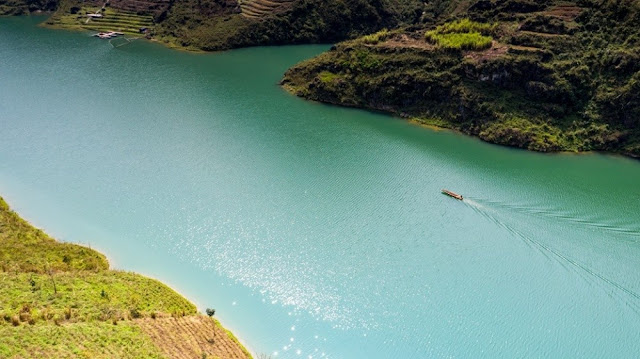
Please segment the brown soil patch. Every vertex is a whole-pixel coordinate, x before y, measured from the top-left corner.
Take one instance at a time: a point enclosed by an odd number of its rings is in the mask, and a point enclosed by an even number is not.
[[[508,49],[514,52],[519,53],[525,53],[529,52],[530,53],[543,52],[544,50],[540,48],[536,47],[527,46],[509,45]]]
[[[250,358],[250,356],[237,341],[228,334],[226,330],[212,319],[202,315],[195,315],[177,318],[159,318],[155,319],[147,318],[134,321],[168,357],[183,359],[202,358],[204,352],[207,358],[242,359]]]
[[[560,5],[556,6],[553,6],[546,11],[542,13],[545,15],[552,16],[560,18],[565,21],[570,22],[575,20],[579,16],[583,9],[577,6],[571,5]]]
[[[481,51],[469,51],[465,53],[465,58],[472,59],[476,61],[480,61],[493,59],[502,56],[507,53],[509,47],[507,45],[503,44],[493,41],[491,48]]]
[[[431,44],[426,41],[422,35],[419,39],[406,35],[408,34],[399,34],[392,37],[377,46],[392,48],[411,48],[431,50],[434,49],[434,45]]]
[[[522,34],[527,34],[529,35],[543,37],[548,38],[567,37],[567,35],[538,32],[521,30],[521,31],[518,32]]]

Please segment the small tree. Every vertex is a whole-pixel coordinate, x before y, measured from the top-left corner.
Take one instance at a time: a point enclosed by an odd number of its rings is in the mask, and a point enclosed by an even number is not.
[[[56,283],[54,277],[54,272],[51,267],[47,265],[45,268],[47,274],[48,274],[53,285],[54,290],[54,294],[57,294],[57,288]]]
[[[206,314],[210,317],[212,317],[215,313],[215,309],[207,308],[206,310]]]

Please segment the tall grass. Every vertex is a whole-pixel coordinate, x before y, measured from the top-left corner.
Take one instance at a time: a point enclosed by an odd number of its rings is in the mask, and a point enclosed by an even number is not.
[[[376,33],[364,36],[361,38],[364,43],[373,45],[377,44],[381,41],[385,40],[390,33],[390,31],[386,29],[377,32]]]
[[[475,50],[483,50],[491,47],[492,42],[492,38],[473,31],[472,33],[459,33],[437,34],[432,35],[427,39],[431,42],[435,43],[443,48],[450,49]]]
[[[490,48],[493,40],[490,35],[495,29],[497,25],[495,24],[480,23],[467,19],[463,19],[441,25],[430,31],[426,32],[425,36],[426,40],[442,48],[449,49],[476,50],[481,50]]]
[[[130,322],[121,322],[117,325],[105,322],[90,322],[88,323],[75,323],[58,326],[53,324],[21,326],[0,326],[0,358],[94,358],[99,359],[122,358],[166,358],[160,349],[156,347],[150,337],[134,324]]]

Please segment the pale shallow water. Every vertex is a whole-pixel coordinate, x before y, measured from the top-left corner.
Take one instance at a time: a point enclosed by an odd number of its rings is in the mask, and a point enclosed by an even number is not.
[[[178,52],[140,41],[117,49],[85,34],[35,28],[36,18],[0,18],[0,192],[19,213],[61,240],[89,244],[107,254],[116,268],[137,271],[165,281],[204,308],[209,307],[256,352],[279,358],[320,358],[539,357],[640,357],[640,162],[602,155],[544,155],[498,147],[445,131],[430,131],[384,115],[311,103],[286,94],[276,84],[287,67],[328,48],[324,46],[257,48],[203,55]],[[445,186],[468,198],[460,203],[438,193]]]

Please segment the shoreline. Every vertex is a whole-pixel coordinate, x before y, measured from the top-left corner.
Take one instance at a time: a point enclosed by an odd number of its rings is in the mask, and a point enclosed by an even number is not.
[[[468,133],[456,128],[449,126],[446,121],[425,119],[401,113],[387,109],[383,109],[354,105],[323,101],[298,95],[294,86],[284,83],[281,78],[279,86],[288,93],[307,101],[311,101],[323,104],[350,108],[377,113],[381,113],[391,117],[403,120],[415,125],[435,131],[450,131],[462,135],[477,139],[483,142],[494,145],[531,152],[553,155],[580,155],[599,154],[611,156],[617,156],[640,161],[640,156],[636,156],[630,153],[622,152],[568,150],[546,151],[540,151],[522,147],[496,142],[488,141],[477,134]],[[234,50],[234,49],[207,51],[178,45],[155,38],[142,37],[135,37],[134,40],[144,40],[150,43],[160,45],[168,49],[197,55],[214,54]],[[47,29],[77,32],[90,33],[91,30],[47,24],[46,21],[56,12],[42,12],[34,15],[37,16],[48,16],[45,20],[37,25],[37,26]],[[22,16],[33,16],[31,14]]]
[[[289,94],[305,101],[315,102],[321,104],[365,111],[386,115],[394,119],[405,121],[409,124],[428,129],[436,132],[447,131],[478,140],[485,143],[506,148],[547,155],[581,155],[598,154],[640,161],[640,157],[629,153],[621,152],[595,151],[596,150],[583,151],[577,150],[539,151],[511,145],[488,141],[478,135],[470,134],[453,127],[447,126],[446,121],[426,119],[403,114],[387,109],[381,109],[355,105],[332,102],[328,102],[317,99],[304,97],[298,94],[295,87],[283,82],[284,78],[279,83],[280,88]],[[436,122],[444,123],[441,125],[437,124]]]
[[[63,241],[58,239],[53,235],[49,235],[46,228],[36,225],[37,221],[35,221],[31,218],[21,215],[11,203],[13,202],[10,197],[8,201],[6,196],[0,194],[0,200],[7,204],[10,210],[30,226],[44,233],[55,241],[55,243],[64,244],[70,244],[89,249],[98,253],[104,257],[108,265],[108,270],[128,273],[155,281],[166,287],[191,304],[197,309],[196,316],[205,316],[203,310],[207,308],[201,308],[201,305],[187,296],[181,291],[177,289],[175,285],[143,271],[134,271],[118,266],[112,266],[113,262],[108,250],[98,249],[94,248],[90,243],[84,243],[72,241]],[[229,327],[225,326],[223,318],[212,316],[211,319],[224,331],[230,334],[231,339],[236,341],[240,345],[241,349],[250,355],[250,357],[256,357],[256,353],[241,336],[238,336],[236,331]]]

